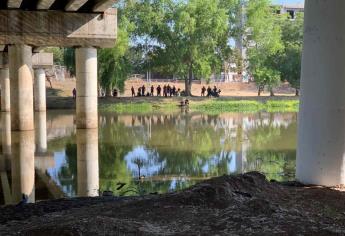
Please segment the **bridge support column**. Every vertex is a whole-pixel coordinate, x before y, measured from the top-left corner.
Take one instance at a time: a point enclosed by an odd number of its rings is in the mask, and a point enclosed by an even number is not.
[[[1,115],[2,125],[2,132],[1,130],[2,136],[2,143],[3,155],[6,156],[7,159],[10,159],[11,153],[11,117],[10,112],[3,112]]]
[[[345,184],[345,70],[344,66],[345,56],[344,52],[345,50],[345,1],[341,0],[328,1],[318,0],[307,0],[305,4],[305,23],[304,46],[302,59],[301,102],[299,116],[297,164],[296,175],[297,179],[304,183],[325,185],[330,186],[340,184]]]
[[[98,196],[99,184],[99,174],[98,151],[98,129],[78,129],[77,132],[77,174],[78,184],[77,182],[78,190],[78,196]]]
[[[1,111],[5,112],[9,112],[10,110],[10,86],[9,69],[7,68],[4,68],[0,69],[1,90]]]
[[[36,112],[35,115],[35,133],[36,149],[36,153],[42,154],[47,152],[47,136],[46,117],[46,112]]]
[[[46,90],[45,81],[46,79],[45,70],[40,68],[41,69],[34,69],[34,110],[38,112],[46,111]]]
[[[75,53],[76,57],[76,85],[77,95],[76,108],[77,124],[77,128],[81,129],[96,128],[98,127],[97,99],[97,48],[77,48]]]
[[[23,193],[28,196],[28,202],[33,203],[35,200],[35,175],[34,154],[35,148],[34,135],[34,131],[23,131],[19,132],[12,132],[12,158],[11,162],[12,168],[12,196],[15,203],[18,203],[22,198]]]
[[[9,59],[9,64],[11,83],[10,89],[11,117],[11,122],[12,130],[19,131],[32,130],[34,129],[33,110],[33,83],[32,60],[32,47],[25,45],[12,45],[8,47]]]

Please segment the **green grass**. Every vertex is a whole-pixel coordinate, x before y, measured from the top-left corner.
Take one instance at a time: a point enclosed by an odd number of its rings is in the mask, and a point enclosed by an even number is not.
[[[297,112],[299,108],[299,101],[297,100],[282,100],[280,101],[267,101],[265,104],[265,110],[269,112]]]
[[[254,112],[259,111],[263,109],[263,103],[256,101],[216,101],[212,100],[204,103],[197,103],[191,104],[191,109],[197,111],[209,113],[213,113],[232,112]]]
[[[127,113],[150,113],[158,111],[163,112],[174,111],[178,110],[178,108],[175,103],[156,103],[142,102],[139,102],[135,103],[123,103],[105,104],[100,106],[100,111],[105,112]]]
[[[260,111],[275,112],[297,112],[298,110],[299,100],[270,100],[266,102],[261,101],[249,100],[230,101],[214,100],[205,100],[203,101],[190,101],[190,111],[203,112],[210,114],[217,114],[227,112],[256,112]],[[141,113],[164,112],[178,111],[179,109],[176,101],[167,100],[163,102],[146,102],[124,103],[104,104],[100,106],[100,111],[106,112],[129,113]]]

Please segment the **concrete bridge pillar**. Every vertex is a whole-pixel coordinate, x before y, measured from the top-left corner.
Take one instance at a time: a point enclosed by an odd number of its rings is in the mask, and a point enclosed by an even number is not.
[[[12,132],[12,159],[11,163],[12,175],[12,193],[13,203],[18,203],[22,198],[23,193],[28,196],[28,202],[34,203],[35,199],[35,175],[34,154],[35,148],[34,135],[34,131],[22,131],[18,132]]]
[[[36,153],[42,154],[47,152],[47,137],[46,116],[46,112],[36,112],[35,115],[35,133],[36,149]]]
[[[81,129],[98,128],[97,96],[97,48],[76,48],[76,87],[77,93],[76,104],[77,128]]]
[[[11,122],[12,130],[18,131],[34,130],[33,107],[33,83],[32,60],[32,47],[25,45],[8,45],[9,62],[9,66],[11,82],[10,90],[11,116]]]
[[[345,69],[344,65],[345,59],[345,1],[341,0],[326,1],[324,0],[306,0],[305,5],[304,47],[302,59],[301,92],[301,102],[299,115],[298,142],[296,177],[300,181],[304,183],[325,185],[330,186],[340,184],[345,184]]]
[[[34,69],[34,110],[38,112],[46,111],[46,90],[45,81],[46,79],[45,70],[41,68],[37,69]]]
[[[99,174],[98,151],[98,129],[77,129],[77,166],[78,192],[77,190],[78,196],[98,196],[99,184]]]
[[[1,111],[5,112],[9,112],[10,110],[10,84],[9,69],[7,68],[1,68],[0,71],[1,89]]]
[[[6,156],[9,160],[9,158],[11,154],[11,117],[10,112],[3,112],[1,115],[1,120],[2,128],[1,132],[2,136],[2,147],[4,156]]]

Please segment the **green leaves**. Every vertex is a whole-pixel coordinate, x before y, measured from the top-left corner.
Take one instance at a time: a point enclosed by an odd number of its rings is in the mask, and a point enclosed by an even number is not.
[[[299,88],[300,69],[303,33],[303,14],[298,14],[295,20],[290,20],[287,14],[280,15],[275,13],[275,9],[271,5],[270,0],[250,0],[248,4],[247,13],[248,20],[247,25],[251,33],[249,37],[248,45],[249,69],[254,77],[258,87],[268,86],[271,91],[281,80],[287,80],[294,88]]]
[[[138,0],[132,2],[129,12],[131,12],[129,17],[131,22],[136,26],[134,33],[138,38],[143,37],[151,39],[155,43],[151,53],[154,55],[152,65],[159,65],[159,70],[174,74],[189,81],[194,77],[207,79],[215,70],[221,68],[224,58],[231,51],[228,43],[231,27],[229,27],[232,18],[229,12],[229,6],[238,2],[233,0],[191,0],[187,1],[181,0]]]
[[[117,40],[113,48],[108,49],[99,49],[98,52],[99,76],[99,80],[102,87],[107,88],[111,88],[115,87],[123,91],[124,87],[124,83],[131,71],[130,55],[129,48],[129,43],[130,31],[133,30],[133,25],[129,21],[124,13],[120,13],[120,22],[118,30]]]

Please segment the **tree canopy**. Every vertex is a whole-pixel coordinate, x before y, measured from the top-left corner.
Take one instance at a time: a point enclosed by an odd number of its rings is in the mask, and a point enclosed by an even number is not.
[[[235,12],[229,12],[238,1],[232,0],[191,0],[187,1],[165,0],[138,0],[136,1],[130,1],[127,6],[130,10],[129,19],[136,25],[135,36],[140,39],[147,38],[153,43],[152,51],[149,52],[154,65],[172,73],[185,80],[185,89],[186,95],[191,95],[191,83],[194,78],[203,78],[208,79],[213,72],[221,70],[224,59],[229,56],[230,50],[228,42],[232,32],[231,21]]]
[[[296,88],[296,95],[298,95],[299,84],[300,80],[302,46],[303,36],[303,13],[297,14],[296,18],[292,20],[290,14],[276,14],[277,10],[271,5],[271,1],[267,0],[251,0],[248,2],[247,13],[248,20],[247,25],[250,31],[250,39],[247,43],[249,63],[249,71],[253,76],[259,88],[259,96],[262,89],[267,86],[273,96],[273,87],[277,85],[281,80],[289,82],[292,87]]]
[[[273,6],[270,0],[142,0],[122,0],[117,4],[118,12],[118,38],[112,49],[100,49],[98,53],[99,71],[99,83],[101,87],[110,89],[116,87],[122,91],[125,81],[131,73],[144,73],[148,70],[169,78],[177,78],[185,80],[185,95],[191,95],[191,87],[193,79],[203,79],[207,81],[214,75],[220,75],[226,64],[235,63],[239,74],[246,69],[253,77],[259,89],[259,94],[265,86],[273,93],[273,88],[282,81],[288,81],[298,92],[300,75],[303,31],[303,14],[298,14],[295,20],[290,19],[288,14],[277,14],[277,8]],[[71,74],[75,75],[75,68],[74,49],[49,48],[54,54],[56,63],[66,65]],[[232,45],[231,40],[244,35],[244,45],[247,49],[247,63],[243,63],[243,58],[239,51]]]

